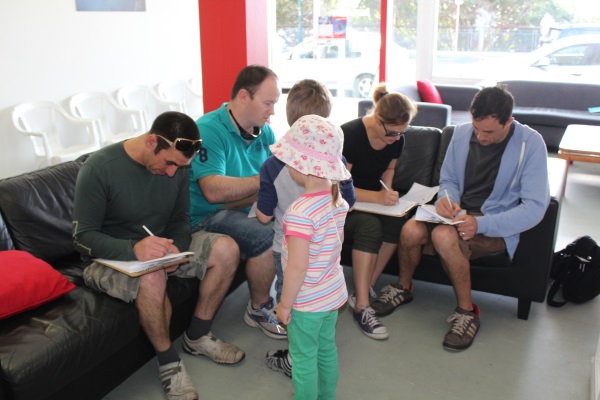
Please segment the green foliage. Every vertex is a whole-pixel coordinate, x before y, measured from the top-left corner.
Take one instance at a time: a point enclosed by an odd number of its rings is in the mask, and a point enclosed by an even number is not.
[[[537,42],[540,34],[540,22],[545,14],[551,15],[557,22],[573,20],[573,11],[567,8],[566,2],[559,0],[463,0],[459,15],[458,50],[471,51],[528,51],[537,46]],[[295,45],[298,37],[298,15],[300,14],[303,38],[309,35],[313,32],[313,0],[276,0],[276,23],[278,32],[284,37],[288,45]],[[387,0],[393,3],[393,37],[395,42],[406,48],[414,49],[416,45],[417,4],[419,0]],[[439,0],[438,50],[451,50],[455,48],[456,28],[456,0]],[[358,9],[366,9],[370,11],[368,16],[350,16],[349,21],[349,29],[377,31],[380,25],[381,11],[381,0],[355,0]],[[318,12],[321,16],[333,15],[337,9],[347,6],[349,0],[320,0]]]

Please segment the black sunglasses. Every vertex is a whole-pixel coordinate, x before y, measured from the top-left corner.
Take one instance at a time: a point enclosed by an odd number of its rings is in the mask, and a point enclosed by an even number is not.
[[[238,129],[241,135],[244,140],[252,140],[258,138],[261,134],[262,133],[261,128],[257,126],[253,127],[253,133],[248,132],[245,130],[243,128],[238,122],[234,116],[231,110],[229,110],[229,113],[237,126]]]
[[[400,132],[388,131],[385,125],[382,120],[380,120],[385,132],[385,136],[388,137],[394,137],[403,136],[405,132],[406,132],[412,127],[409,125],[407,125],[407,127],[404,131]]]
[[[161,138],[168,143],[170,147],[182,152],[188,151],[192,149],[194,153],[198,152],[202,146],[202,139],[193,140],[184,138],[176,138],[173,142],[162,136],[157,134],[153,134],[156,136]]]

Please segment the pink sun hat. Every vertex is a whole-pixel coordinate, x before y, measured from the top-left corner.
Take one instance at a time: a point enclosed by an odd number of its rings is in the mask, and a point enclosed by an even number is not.
[[[298,119],[290,128],[283,137],[269,147],[275,157],[303,174],[311,175],[336,181],[344,181],[352,177],[342,161],[343,133],[340,127],[322,117],[315,115],[307,115]]]

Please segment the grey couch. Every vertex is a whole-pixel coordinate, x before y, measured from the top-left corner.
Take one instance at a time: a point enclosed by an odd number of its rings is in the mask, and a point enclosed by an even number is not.
[[[418,114],[411,123],[416,126],[422,126],[435,127],[441,129],[449,125],[456,125],[461,123],[470,121],[469,107],[472,100],[475,95],[481,88],[480,86],[470,85],[447,85],[439,84],[435,85],[441,96],[443,104],[439,104],[423,102],[420,94],[416,84],[406,84],[393,87],[393,91],[404,94],[416,103],[418,108]],[[360,100],[358,106],[358,116],[364,116],[373,105],[372,100]]]
[[[515,99],[515,107],[512,114],[519,123],[528,125],[539,132],[544,139],[549,151],[556,152],[558,148],[566,127],[571,124],[579,124],[600,126],[600,114],[591,114],[587,108],[600,106],[600,84],[565,82],[535,81],[524,80],[508,80],[499,82],[507,85],[507,89],[512,93]]]

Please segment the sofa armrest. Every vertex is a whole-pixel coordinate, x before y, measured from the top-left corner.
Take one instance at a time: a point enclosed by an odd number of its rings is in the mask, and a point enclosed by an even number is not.
[[[464,111],[469,110],[472,101],[474,97],[481,89],[481,87],[472,85],[455,85],[435,84],[441,96],[443,103],[451,106],[455,110],[460,110]]]
[[[450,124],[452,108],[448,105],[444,104],[438,104],[422,102],[414,102],[417,106],[418,110],[417,114],[411,123],[412,125],[416,126],[433,127],[441,129]],[[360,100],[358,103],[358,117],[364,116],[373,106],[373,102],[370,100]]]

